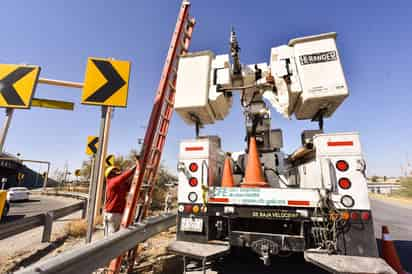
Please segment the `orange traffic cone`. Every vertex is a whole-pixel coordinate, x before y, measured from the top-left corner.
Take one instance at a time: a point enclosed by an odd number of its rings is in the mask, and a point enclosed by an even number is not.
[[[248,188],[252,188],[267,187],[269,186],[265,180],[262,173],[261,165],[257,148],[256,141],[255,137],[250,137],[249,150],[248,160],[247,163],[245,175],[243,182],[240,187]]]
[[[387,226],[382,226],[382,246],[381,250],[382,258],[399,274],[406,274],[407,272],[403,270],[400,260],[393,242],[390,236],[389,231]]]
[[[225,159],[223,173],[221,184],[221,187],[234,187],[234,181],[232,171],[230,158],[230,154],[227,154]]]

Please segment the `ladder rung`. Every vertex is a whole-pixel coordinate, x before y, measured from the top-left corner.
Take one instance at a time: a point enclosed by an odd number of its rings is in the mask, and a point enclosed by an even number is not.
[[[165,116],[166,115],[161,114],[161,118],[166,121],[169,122],[170,120],[171,119]]]
[[[174,105],[174,103],[168,99],[165,100],[167,104],[171,107],[175,106]]]
[[[154,165],[148,165],[147,164],[146,169],[151,170],[149,169],[154,169]]]
[[[173,84],[173,82],[172,84],[169,80],[168,83],[169,87],[173,90],[176,90],[175,86]]]
[[[177,68],[174,66],[172,66],[172,72],[175,74],[177,74]]]

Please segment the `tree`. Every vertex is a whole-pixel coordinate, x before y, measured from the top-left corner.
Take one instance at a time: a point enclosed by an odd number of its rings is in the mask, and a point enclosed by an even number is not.
[[[120,155],[116,155],[115,158],[115,166],[121,168],[119,169],[124,170],[134,165],[135,163],[135,155],[137,155],[137,151],[135,150],[131,150],[127,156]],[[90,158],[84,161],[83,162],[80,171],[81,176],[86,180],[89,180],[91,175],[92,163],[92,157],[90,157]]]
[[[165,200],[167,193],[172,185],[174,185],[177,181],[177,177],[170,172],[162,163],[159,167],[157,175],[153,192],[152,201],[152,209],[163,209]]]
[[[82,167],[80,169],[80,174],[85,180],[89,180],[91,175],[91,171],[92,157],[89,158],[89,159],[82,162]]]

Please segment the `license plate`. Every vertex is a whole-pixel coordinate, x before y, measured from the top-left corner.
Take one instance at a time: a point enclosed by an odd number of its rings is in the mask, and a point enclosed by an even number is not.
[[[203,219],[199,218],[182,218],[181,221],[180,230],[183,231],[198,232],[202,232],[203,230]]]

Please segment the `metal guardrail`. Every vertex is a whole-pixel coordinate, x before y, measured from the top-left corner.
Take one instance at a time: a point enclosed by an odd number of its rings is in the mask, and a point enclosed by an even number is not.
[[[93,242],[88,244],[61,254],[57,256],[36,264],[26,269],[16,272],[18,274],[41,273],[51,273],[70,274],[68,273],[88,274],[99,268],[106,266],[112,259],[122,254],[135,247],[137,243],[142,242],[176,224],[176,214],[169,214],[147,219],[143,223],[130,226],[126,229],[122,229],[111,236],[105,239]]]
[[[32,216],[8,223],[0,225],[0,240],[16,235],[40,226],[44,226],[42,238],[42,242],[46,242],[50,241],[51,234],[53,221],[62,217],[66,216],[79,210],[83,210],[82,213],[82,218],[86,217],[85,216],[86,210],[86,200],[78,203],[65,207],[43,213],[38,215]]]
[[[46,195],[61,196],[74,198],[79,199],[88,199],[88,195],[87,193],[77,192],[62,191],[56,190],[48,190],[40,192],[42,195]]]

